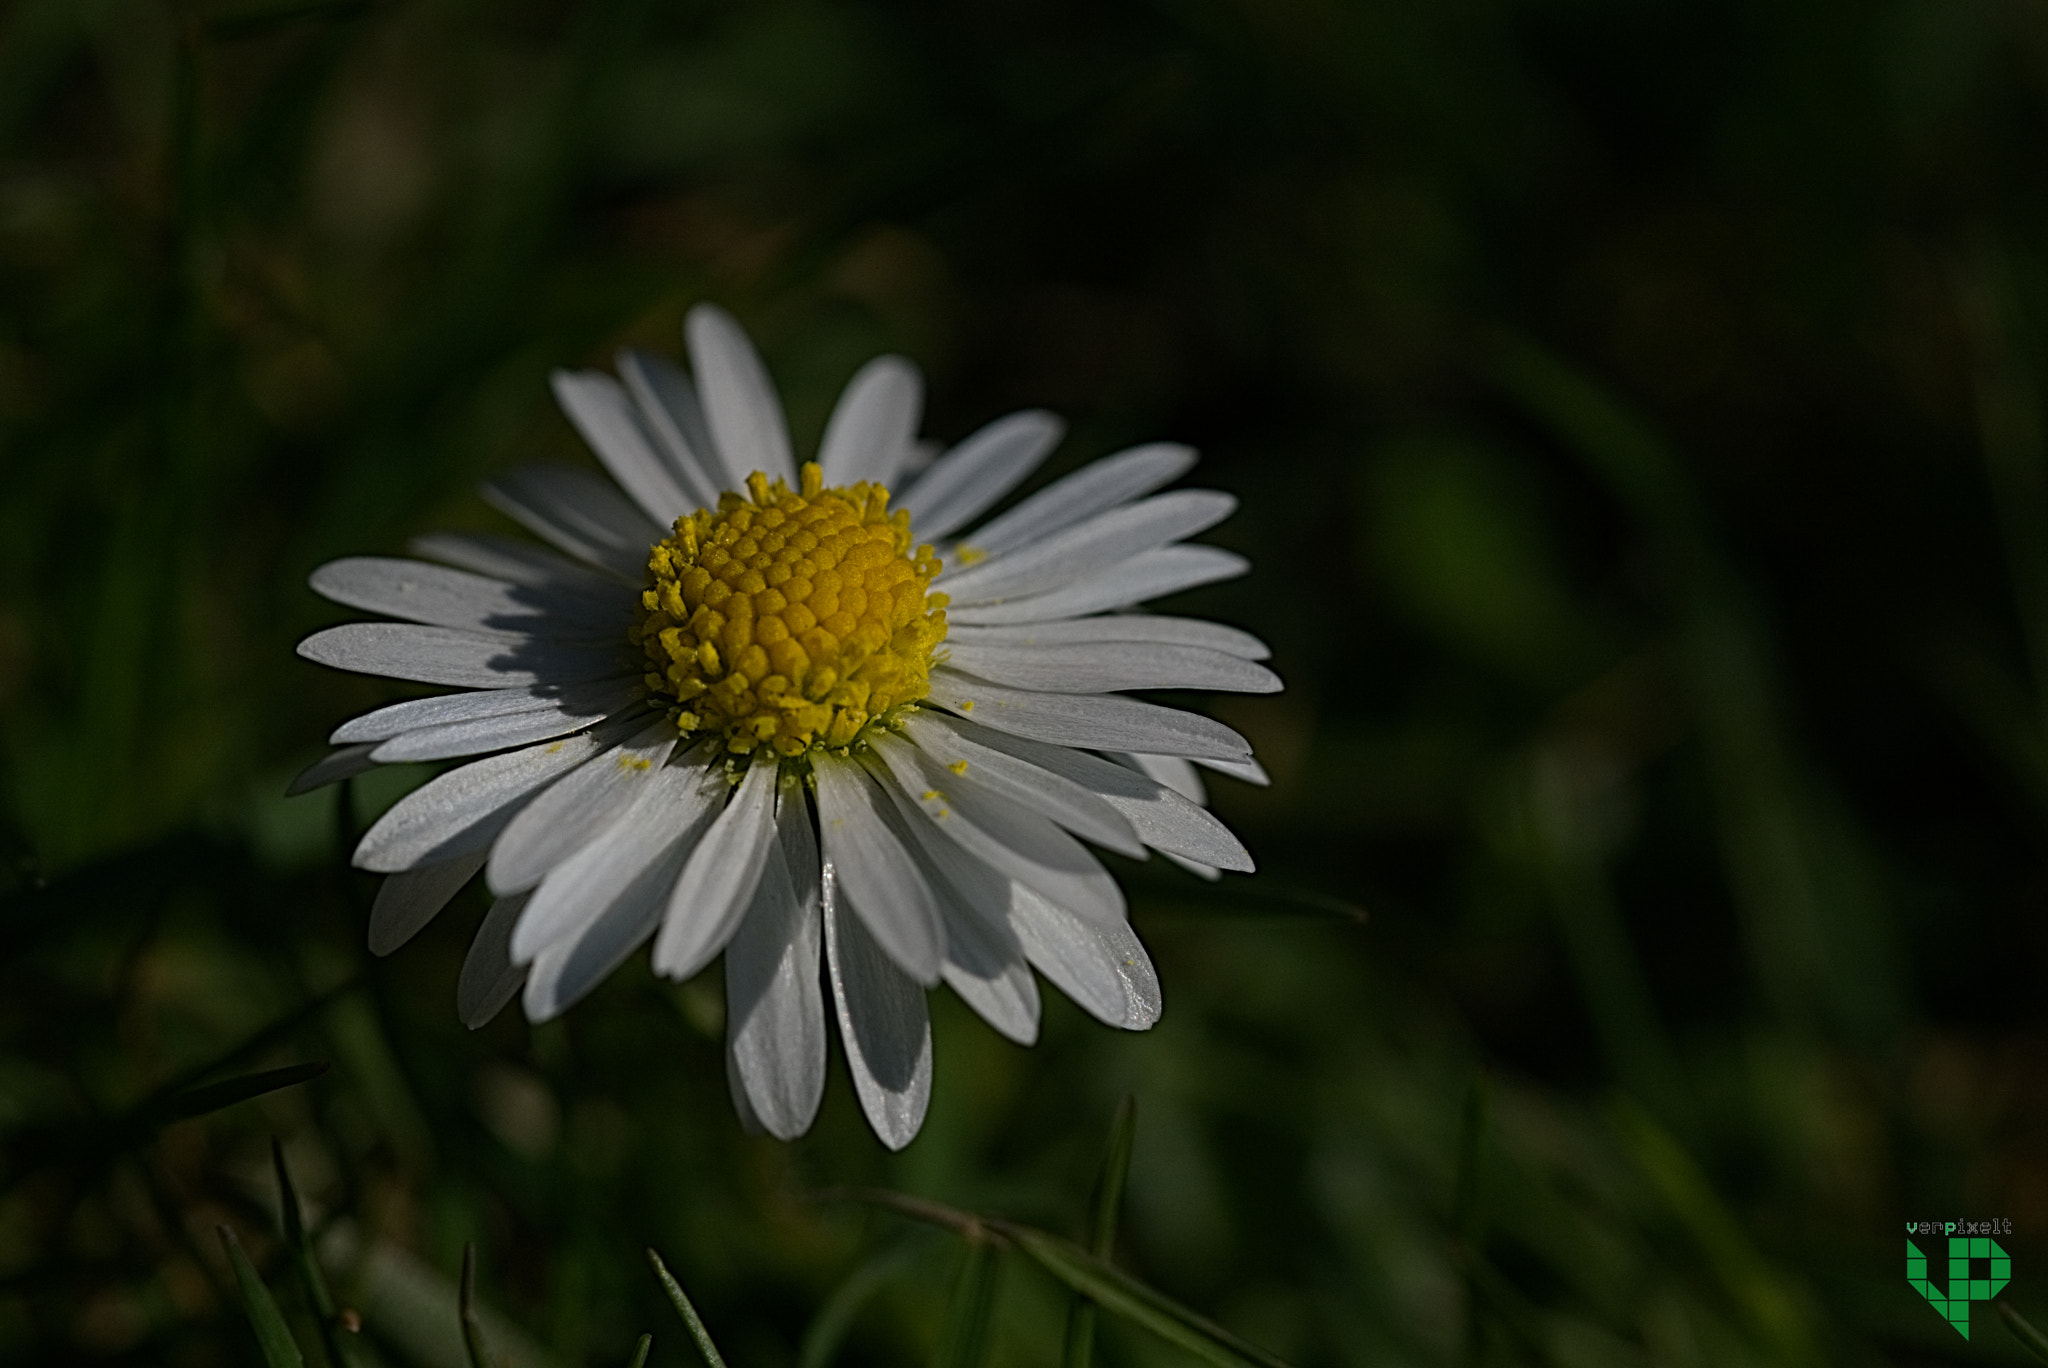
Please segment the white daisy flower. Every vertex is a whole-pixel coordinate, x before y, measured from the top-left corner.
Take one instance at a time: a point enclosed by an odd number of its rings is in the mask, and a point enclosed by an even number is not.
[[[698,306],[684,330],[695,379],[660,357],[623,352],[618,374],[556,373],[556,397],[617,485],[570,466],[530,465],[486,485],[487,499],[564,553],[498,537],[435,534],[412,544],[421,559],[349,558],[321,566],[310,584],[331,601],[399,620],[334,626],[303,641],[299,654],[324,665],[462,690],[381,707],[338,728],[333,752],[294,782],[296,793],[384,762],[465,760],[395,804],[360,840],[354,864],[386,875],[370,917],[370,949],[385,955],[407,941],[479,871],[495,897],[459,976],[458,1011],[474,1028],[518,994],[534,1022],[563,1013],[651,937],[656,972],[688,979],[724,952],[731,1092],[745,1122],[787,1139],[809,1128],[825,1082],[827,1011],[836,1016],[859,1099],[883,1143],[900,1149],[922,1124],[933,1070],[925,990],[943,980],[1004,1036],[1030,1044],[1040,1016],[1033,968],[1108,1025],[1145,1030],[1160,1014],[1159,984],[1118,885],[1081,840],[1137,858],[1154,849],[1206,876],[1254,867],[1241,842],[1205,810],[1196,765],[1263,782],[1246,740],[1209,718],[1121,696],[1138,689],[1278,690],[1257,638],[1207,621],[1132,612],[1143,600],[1244,572],[1241,556],[1183,540],[1223,520],[1236,501],[1215,491],[1157,492],[1196,462],[1186,446],[1149,444],[1098,460],[962,534],[1039,464],[1063,434],[1059,419],[1035,409],[994,421],[918,470],[921,378],[906,360],[882,356],[855,374],[830,417],[816,462],[797,466],[770,378],[742,330],[723,310]]]

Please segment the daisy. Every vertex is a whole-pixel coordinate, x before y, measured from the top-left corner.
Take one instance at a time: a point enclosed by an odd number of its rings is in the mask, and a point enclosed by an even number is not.
[[[1122,696],[1128,689],[1278,690],[1257,638],[1210,622],[1132,611],[1146,599],[1244,572],[1241,556],[1185,541],[1234,511],[1227,493],[1163,489],[1196,462],[1186,446],[1148,444],[1095,461],[966,532],[1047,457],[1064,429],[1038,409],[998,419],[936,457],[917,438],[923,391],[914,366],[885,355],[856,372],[830,416],[815,463],[795,464],[780,405],[757,353],[729,314],[699,305],[684,328],[694,377],[656,355],[623,352],[617,374],[557,372],[555,396],[615,483],[566,465],[528,465],[486,485],[485,498],[556,548],[489,536],[428,535],[411,546],[420,559],[348,558],[319,567],[310,585],[329,600],[398,621],[347,623],[309,636],[299,654],[341,669],[460,689],[382,707],[343,725],[294,793],[388,762],[464,761],[395,804],[360,840],[353,863],[385,875],[368,926],[373,953],[395,951],[480,872],[495,898],[459,974],[458,1012],[474,1028],[518,995],[533,1022],[560,1015],[651,938],[655,972],[685,980],[724,953],[730,1089],[744,1124],[789,1139],[809,1128],[825,1083],[827,995],[865,1114],[885,1145],[901,1149],[922,1125],[933,1069],[925,990],[943,981],[1003,1035],[1029,1045],[1040,1016],[1034,969],[1106,1024],[1140,1031],[1160,1015],[1160,986],[1115,882],[1082,841],[1138,858],[1154,849],[1205,876],[1254,867],[1242,844],[1205,809],[1197,765],[1263,783],[1247,741],[1213,719]]]

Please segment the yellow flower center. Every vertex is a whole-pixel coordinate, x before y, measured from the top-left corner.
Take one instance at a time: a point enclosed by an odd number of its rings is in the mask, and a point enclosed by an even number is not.
[[[673,718],[681,734],[722,736],[729,751],[746,755],[764,744],[789,757],[818,746],[844,750],[870,721],[926,695],[932,653],[946,635],[945,595],[926,592],[941,565],[929,546],[912,547],[908,512],[887,513],[888,490],[868,483],[825,490],[819,465],[805,463],[798,493],[758,472],[747,478],[748,495],[724,493],[716,510],[703,509],[676,520],[673,534],[653,546],[648,561],[650,583],[629,636],[646,653],[648,689],[677,701]]]

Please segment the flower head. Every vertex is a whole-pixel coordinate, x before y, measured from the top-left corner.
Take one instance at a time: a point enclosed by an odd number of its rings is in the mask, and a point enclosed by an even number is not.
[[[723,953],[733,1094],[745,1120],[785,1139],[807,1130],[823,1091],[828,994],[867,1118],[890,1147],[906,1145],[922,1123],[932,1072],[925,990],[943,980],[1001,1033],[1028,1044],[1038,1029],[1037,971],[1109,1025],[1144,1030],[1160,1013],[1159,985],[1115,882],[1082,841],[1139,858],[1154,849],[1208,877],[1253,866],[1241,843],[1205,810],[1195,764],[1262,781],[1245,740],[1208,718],[1121,696],[1138,689],[1277,690],[1257,639],[1218,624],[1132,611],[1146,599],[1243,572],[1242,558],[1183,540],[1228,517],[1235,501],[1211,490],[1156,493],[1195,463],[1188,448],[1155,443],[1098,460],[963,534],[1041,463],[1063,433],[1054,416],[1031,410],[993,422],[919,468],[920,381],[906,361],[884,356],[856,373],[830,419],[816,462],[796,466],[766,369],[728,315],[700,305],[685,328],[695,379],[657,356],[623,353],[618,374],[558,373],[555,393],[616,484],[568,467],[529,466],[486,486],[487,498],[557,548],[490,537],[435,535],[414,543],[421,560],[350,558],[320,567],[311,583],[326,598],[398,621],[345,624],[308,637],[299,653],[321,664],[459,689],[381,708],[345,724],[294,792],[392,761],[463,760],[396,804],[361,839],[354,863],[386,875],[371,915],[370,948],[389,954],[481,871],[495,897],[459,977],[458,1011],[479,1026],[517,994],[534,1021],[562,1013],[651,938],[656,972],[686,979]]]

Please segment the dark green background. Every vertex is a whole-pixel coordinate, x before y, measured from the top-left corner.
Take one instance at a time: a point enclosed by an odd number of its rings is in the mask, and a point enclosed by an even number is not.
[[[958,1246],[803,1197],[826,1183],[873,1182],[1074,1231],[1116,1097],[1139,1097],[1125,1266],[1300,1365],[1970,1363],[2019,1355],[1987,1307],[1965,1344],[1902,1282],[1904,1220],[2009,1218],[2016,1307],[2048,1315],[2048,1046],[2040,988],[2048,962],[2048,471],[2041,400],[2048,16],[2011,0],[1428,0],[1105,3],[390,3],[286,7],[17,0],[0,12],[0,721],[10,882],[0,933],[0,1359],[195,1364],[254,1361],[212,1229],[228,1220],[275,1275],[267,1139],[281,1135],[321,1222],[448,1276],[476,1240],[485,1291],[561,1363],[616,1362],[652,1327],[658,1364],[690,1361],[639,1250],[660,1245],[739,1368],[794,1364],[812,1318],[849,1276],[875,1284],[836,1361],[922,1363],[937,1343]],[[935,438],[1041,403],[1074,424],[1048,475],[1138,439],[1189,440],[1244,509],[1212,539],[1250,554],[1255,573],[1183,604],[1266,635],[1288,692],[1214,706],[1256,742],[1274,786],[1213,785],[1263,869],[1210,890],[1158,862],[1125,870],[1169,1003],[1149,1036],[1119,1036],[1058,1001],[1028,1053],[936,995],[938,1082],[925,1134],[894,1158],[869,1136],[838,1065],[814,1134],[793,1146],[742,1137],[725,1098],[717,977],[675,992],[635,963],[559,1024],[459,1029],[452,988],[479,894],[387,963],[361,950],[370,880],[344,870],[346,836],[416,775],[286,802],[280,790],[338,722],[395,691],[297,661],[292,643],[338,616],[303,587],[313,565],[440,527],[497,527],[473,486],[521,458],[585,460],[544,381],[628,342],[669,351],[697,299],[730,307],[757,337],[807,448],[852,367],[887,348],[925,367]],[[108,1120],[170,1079],[326,1059],[326,1077],[110,1151]],[[1052,1362],[1064,1303],[1016,1259],[1005,1268],[995,1362]],[[445,1282],[417,1282],[427,1313],[351,1290],[387,1363],[420,1363],[406,1318],[451,1309]],[[1192,1361],[1113,1325],[1102,1353],[1117,1368]]]

